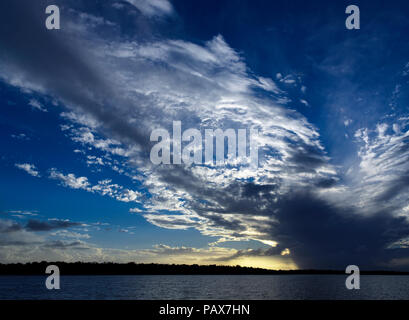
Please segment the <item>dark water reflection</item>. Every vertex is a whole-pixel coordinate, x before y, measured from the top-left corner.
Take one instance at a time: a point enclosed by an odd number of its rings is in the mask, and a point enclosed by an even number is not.
[[[361,276],[361,290],[347,290],[345,286],[346,275],[220,275],[165,275],[159,276],[133,275],[131,276],[61,276],[61,290],[47,290],[45,286],[46,276],[0,276],[0,299],[243,299],[247,300],[258,299],[266,300],[297,299],[409,299],[409,276],[387,276],[371,275]]]

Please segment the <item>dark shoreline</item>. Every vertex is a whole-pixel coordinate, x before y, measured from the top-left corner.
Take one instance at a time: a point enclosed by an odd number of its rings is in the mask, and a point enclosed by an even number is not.
[[[314,275],[318,274],[325,275],[334,275],[339,274],[345,275],[345,270],[273,270],[258,268],[235,266],[207,265],[186,265],[164,264],[147,264],[125,263],[93,263],[75,262],[71,263],[63,262],[36,262],[23,264],[19,263],[9,264],[0,264],[0,275],[45,275],[45,270],[48,265],[58,265],[61,275]],[[360,275],[409,275],[409,272],[399,271],[377,270],[361,270]]]

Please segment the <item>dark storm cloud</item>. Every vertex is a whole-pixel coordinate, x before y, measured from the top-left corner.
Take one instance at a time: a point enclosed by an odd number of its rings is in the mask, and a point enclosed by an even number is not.
[[[247,194],[248,197],[235,197],[226,190],[214,190],[213,197],[208,198],[213,205],[203,204],[200,208],[197,204],[191,209],[210,220],[210,225],[221,226],[233,231],[243,231],[242,220],[226,220],[222,215],[226,213],[240,213],[248,218],[253,214],[271,216],[276,222],[270,221],[257,225],[256,229],[261,232],[271,234],[271,239],[278,240],[279,246],[270,250],[239,251],[238,255],[251,255],[255,256],[274,255],[285,248],[289,248],[291,252],[291,257],[300,268],[345,268],[346,265],[355,264],[365,268],[387,268],[389,262],[395,258],[407,257],[409,252],[401,249],[393,249],[387,248],[392,244],[409,235],[409,224],[406,218],[394,216],[384,211],[374,212],[366,216],[347,204],[335,205],[315,194],[313,188],[298,188],[278,197],[271,193],[255,193],[257,197],[251,197],[247,190],[259,190],[252,183],[229,186],[228,191],[235,190],[239,195]],[[320,187],[328,187],[334,185],[334,181],[324,181]],[[273,186],[264,190],[275,190]],[[236,233],[239,238],[241,233]]]
[[[409,224],[406,218],[393,216],[388,212],[378,212],[368,216],[364,216],[345,205],[341,207],[331,204],[327,201],[316,196],[311,191],[291,191],[276,202],[267,200],[268,206],[265,210],[265,214],[271,214],[278,222],[269,224],[265,227],[270,228],[271,238],[277,240],[280,245],[268,251],[260,250],[237,252],[238,255],[252,255],[256,256],[275,255],[285,248],[290,248],[292,258],[299,268],[344,268],[350,264],[356,264],[363,268],[387,268],[388,262],[395,258],[407,257],[409,253],[401,249],[390,249],[388,246],[409,235]],[[240,227],[229,221],[229,229],[234,230]],[[236,207],[233,203],[229,207]]]
[[[45,221],[33,220],[29,220],[25,227],[26,231],[50,231],[56,229],[63,229],[81,225],[80,223],[63,220],[55,220]]]
[[[409,254],[405,251],[386,249],[389,245],[409,235],[409,225],[405,217],[394,217],[385,212],[380,212],[367,216],[360,215],[346,205],[342,207],[335,206],[324,200],[318,198],[309,192],[298,191],[287,195],[279,201],[277,215],[278,223],[273,227],[272,232],[283,247],[291,248],[293,258],[300,268],[342,268],[349,264],[355,264],[365,268],[383,268],[391,258]]]

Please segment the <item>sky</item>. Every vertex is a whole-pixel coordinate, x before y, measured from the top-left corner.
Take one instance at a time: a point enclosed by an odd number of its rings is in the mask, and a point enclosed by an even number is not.
[[[71,0],[7,1],[0,2],[0,262],[61,261],[96,261],[242,265],[274,269],[343,268],[353,264],[365,269],[409,270],[409,43],[407,39],[409,5],[408,1],[265,1]],[[258,168],[241,163],[155,164],[150,160],[152,130],[162,128],[172,132],[173,121],[180,121],[183,129],[257,129]],[[347,30],[345,8],[352,3],[360,7],[360,29]],[[60,30],[47,30],[45,8],[52,4],[60,7]]]

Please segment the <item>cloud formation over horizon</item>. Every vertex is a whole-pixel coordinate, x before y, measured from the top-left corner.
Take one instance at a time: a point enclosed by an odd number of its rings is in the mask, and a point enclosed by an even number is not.
[[[170,257],[181,252],[187,257],[205,256],[208,261],[229,261],[243,257],[274,258],[300,268],[337,268],[356,263],[369,268],[390,268],[390,263],[407,259],[407,254],[401,244],[409,235],[408,209],[409,175],[408,120],[402,117],[391,125],[380,123],[374,128],[361,128],[354,133],[359,147],[356,160],[345,175],[329,155],[322,141],[319,128],[293,107],[295,102],[290,95],[291,90],[306,91],[300,74],[277,75],[275,79],[257,75],[248,66],[242,54],[230,46],[221,33],[203,42],[152,36],[149,26],[158,23],[157,18],[173,14],[174,9],[168,1],[158,0],[152,2],[128,0],[146,19],[146,31],[137,38],[122,36],[116,23],[71,12],[59,35],[46,31],[41,23],[41,16],[36,7],[29,5],[22,10],[14,3],[6,9],[4,4],[0,5],[1,24],[10,24],[15,32],[0,31],[0,77],[3,82],[20,89],[24,94],[38,96],[61,109],[60,118],[64,123],[61,129],[67,139],[74,143],[90,168],[106,167],[136,182],[136,188],[131,190],[108,178],[102,178],[93,184],[88,177],[65,169],[52,168],[43,174],[31,163],[14,164],[34,177],[47,177],[65,187],[108,196],[121,202],[140,204],[132,212],[142,216],[152,225],[171,230],[193,229],[216,240],[205,249],[160,245],[128,255],[123,251],[95,247],[80,239],[67,240],[59,239],[43,244],[41,255],[48,250],[77,248],[70,258],[86,259],[81,252],[92,251],[88,257],[128,259],[166,254]],[[154,165],[149,161],[150,133],[155,128],[171,129],[173,121],[182,121],[183,128],[258,129],[259,165],[256,170],[244,165]],[[1,234],[21,233],[35,237],[37,232],[77,226],[68,222],[39,222],[31,219],[23,229],[10,222],[3,222]],[[269,247],[247,250],[223,248],[223,243],[245,242],[256,241]],[[43,111],[49,109],[35,99],[31,106]],[[100,31],[110,27],[110,36],[103,36]],[[313,104],[302,98],[302,105],[314,108]],[[31,27],[25,32],[16,32],[30,23]],[[119,11],[124,2],[115,2]],[[62,253],[60,258],[68,258],[68,253]]]

